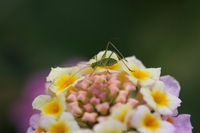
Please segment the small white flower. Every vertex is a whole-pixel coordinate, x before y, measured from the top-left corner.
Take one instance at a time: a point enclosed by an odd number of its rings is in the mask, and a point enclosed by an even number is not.
[[[51,86],[50,84],[49,87],[53,93],[59,94],[63,92],[69,88],[70,87],[75,85],[78,81],[82,79],[81,76],[82,73],[81,72],[79,68],[78,67],[74,67],[64,68],[56,67],[58,68],[52,68],[51,72],[50,73],[46,79],[49,82],[51,82]]]
[[[40,126],[46,130],[47,132],[48,133],[70,133],[74,131],[79,130],[80,128],[75,120],[74,121],[73,115],[67,112],[65,112],[61,114],[60,118],[56,119],[52,118],[54,117],[46,116],[42,117],[40,122]]]
[[[174,133],[175,129],[175,127],[170,123],[166,121],[162,121],[160,115],[156,113],[152,114],[151,115],[150,109],[143,105],[139,106],[138,107],[135,111],[134,111],[130,120],[130,123],[132,127],[137,129],[140,133]]]
[[[177,97],[173,95],[168,92],[165,92],[164,88],[164,83],[160,81],[157,81],[155,84],[150,87],[142,87],[140,91],[140,92],[143,96],[144,99],[150,107],[151,107],[156,111],[157,111],[161,114],[165,115],[169,115],[173,114],[173,110],[175,110],[179,105],[180,107],[181,100]]]
[[[140,68],[135,64],[131,62],[127,62],[127,65],[130,70],[127,69],[127,67],[123,66],[125,72],[126,71],[128,73],[127,77],[128,77],[130,81],[132,81],[135,85],[146,86],[151,85],[157,80],[159,80],[160,74],[161,69],[159,68],[146,68],[142,67],[142,64],[138,65],[140,66]]]
[[[64,95],[61,94],[57,96],[52,98],[48,95],[41,95],[35,98],[35,99],[32,104],[33,108],[36,109],[41,110],[42,115],[50,115],[55,117],[59,117],[63,111],[64,112],[66,110],[66,106],[65,99]]]

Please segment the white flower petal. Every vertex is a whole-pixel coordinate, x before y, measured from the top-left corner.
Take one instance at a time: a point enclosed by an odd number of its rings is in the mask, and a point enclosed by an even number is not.
[[[134,56],[132,56],[124,58],[129,62],[133,63],[140,69],[145,69],[146,68],[141,61]],[[126,63],[125,59],[124,62]]]
[[[39,123],[40,118],[40,114],[36,114],[32,115],[29,121],[30,127],[34,128],[35,129],[36,129]]]
[[[95,133],[111,133],[109,132],[117,133],[121,133],[126,130],[126,129],[125,125],[120,122],[116,120],[110,120],[103,122],[95,125],[93,129]]]
[[[39,124],[39,126],[45,129],[45,130],[49,130],[53,124],[55,124],[57,122],[56,119],[50,116],[45,116],[41,117]]]
[[[40,95],[36,97],[32,103],[32,107],[35,109],[36,109],[40,110],[44,104],[45,104],[51,100],[52,100],[51,96],[47,95]]]

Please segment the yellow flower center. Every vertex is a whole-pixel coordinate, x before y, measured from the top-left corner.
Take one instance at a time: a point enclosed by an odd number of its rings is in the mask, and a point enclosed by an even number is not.
[[[148,78],[149,77],[149,73],[147,72],[142,71],[138,69],[133,69],[132,75],[139,80],[144,80]]]
[[[45,105],[44,106],[42,112],[47,115],[54,115],[58,116],[61,112],[62,111],[61,108],[59,101],[57,97],[54,98],[54,99]]]
[[[49,132],[50,133],[69,133],[70,132],[69,129],[65,123],[59,122],[53,125],[52,126]]]
[[[152,96],[154,100],[157,104],[159,106],[167,106],[168,105],[168,101],[166,95],[165,96],[164,92],[160,91],[153,91],[152,94]]]
[[[72,84],[73,84],[76,79],[77,79],[76,76],[63,75],[63,77],[62,75],[58,81],[57,80],[58,91],[64,91],[66,88],[67,87]]]
[[[149,115],[146,115],[143,122],[143,126],[148,129],[152,131],[153,131],[157,130],[160,126],[160,124],[158,120],[154,118],[151,114],[147,114]]]

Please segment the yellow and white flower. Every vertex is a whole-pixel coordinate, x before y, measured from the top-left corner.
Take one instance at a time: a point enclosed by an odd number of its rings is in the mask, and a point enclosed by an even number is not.
[[[61,95],[52,98],[48,95],[41,95],[35,98],[35,99],[32,104],[33,108],[36,109],[40,110],[42,115],[49,115],[57,118],[58,117],[66,110],[66,106],[65,99],[64,95],[59,94]]]
[[[74,121],[73,115],[67,112],[63,112],[65,113],[62,113],[60,117],[58,119],[52,118],[54,117],[45,116],[41,118],[39,125],[48,133],[72,133],[72,132],[80,129],[80,128],[75,120]]]
[[[140,91],[140,92],[143,96],[143,98],[150,107],[161,114],[165,115],[169,115],[173,114],[173,110],[180,106],[181,100],[177,97],[173,95],[168,92],[165,92],[164,88],[164,83],[160,81],[156,81],[154,85],[146,87],[142,87]]]
[[[128,66],[130,70],[128,70],[125,66],[124,69],[128,74],[127,77],[128,77],[130,81],[132,81],[135,85],[144,86],[152,85],[156,80],[159,80],[160,74],[160,70],[162,69],[158,68],[138,68],[135,64],[131,63],[127,63],[127,67]]]
[[[175,129],[175,127],[170,123],[166,121],[161,120],[161,119],[160,115],[156,113],[152,114],[148,108],[146,106],[142,105],[141,106],[137,106],[139,107],[134,111],[133,112],[132,116],[130,120],[130,125],[134,128],[141,133],[174,133]]]
[[[49,87],[53,93],[59,94],[63,92],[75,84],[80,80],[82,79],[81,76],[81,72],[79,68],[78,67],[74,67],[64,68],[56,67],[58,68],[52,68],[51,72],[50,73],[47,78],[46,78],[48,82],[51,82],[51,86],[50,84]]]

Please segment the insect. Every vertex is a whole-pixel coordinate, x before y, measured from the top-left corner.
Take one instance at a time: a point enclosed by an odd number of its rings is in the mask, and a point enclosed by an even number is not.
[[[116,59],[112,58],[111,57],[112,54],[107,58],[103,56],[102,57],[100,60],[93,63],[91,65],[92,68],[95,69],[98,67],[112,66],[113,65],[117,63],[118,61]]]
[[[124,61],[124,59],[127,63],[127,61],[118,49],[110,42],[108,42],[107,45],[106,49],[104,53],[100,59],[99,61],[97,58],[97,55],[93,56],[95,57],[92,57],[96,59],[96,62],[92,63],[91,66],[94,70],[98,67],[103,67],[115,65],[117,62],[118,64],[118,60],[110,57],[113,55],[114,52],[120,60],[121,58],[121,60],[125,66],[126,66],[129,71],[132,71],[126,64]],[[113,51],[111,53],[108,57],[106,57],[109,45],[113,45],[112,46],[117,52],[117,53]]]

